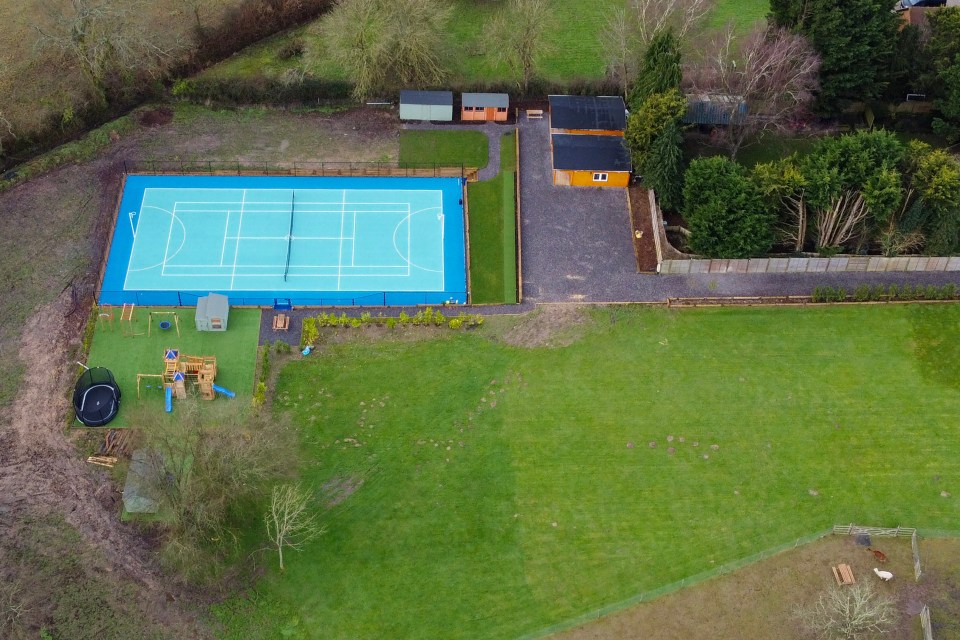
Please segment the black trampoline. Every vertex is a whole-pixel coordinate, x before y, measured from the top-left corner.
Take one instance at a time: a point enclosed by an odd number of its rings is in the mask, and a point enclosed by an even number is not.
[[[121,392],[111,372],[107,368],[97,367],[88,369],[81,375],[76,384],[73,398],[77,419],[86,426],[95,427],[107,424],[115,417],[119,409]]]

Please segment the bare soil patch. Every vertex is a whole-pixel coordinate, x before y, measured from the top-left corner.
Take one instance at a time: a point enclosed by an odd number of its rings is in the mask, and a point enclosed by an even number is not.
[[[954,554],[960,550],[960,540],[921,542],[921,556],[924,560],[925,575],[918,584],[914,579],[910,538],[874,538],[873,543],[888,556],[888,563],[879,566],[872,554],[848,536],[829,536],[823,539],[777,555],[729,574],[631,608],[556,636],[565,640],[629,640],[677,640],[691,638],[711,638],[717,640],[732,640],[746,637],[796,639],[807,639],[796,617],[797,606],[812,604],[822,591],[836,584],[830,567],[839,563],[849,563],[858,582],[871,581],[879,593],[891,596],[897,604],[901,619],[893,632],[886,637],[896,640],[913,640],[919,625],[917,616],[923,603],[928,604],[936,621],[935,598],[949,586],[940,573],[951,574],[954,562],[944,553],[925,553],[926,549],[947,545]],[[873,573],[874,566],[890,571],[896,576],[889,583],[880,581]],[[954,614],[960,599],[954,597],[951,610],[943,613]]]
[[[526,316],[503,334],[502,340],[509,345],[528,348],[567,346],[577,341],[581,336],[588,319],[584,311],[579,305],[567,304],[540,305],[536,311]]]
[[[157,126],[166,125],[172,122],[174,114],[173,109],[166,107],[157,107],[140,111],[136,117],[138,123],[142,126]]]
[[[634,248],[637,261],[637,271],[643,273],[655,273],[657,268],[656,248],[648,194],[647,190],[638,186],[630,186],[629,191],[631,210],[631,225],[633,233]]]

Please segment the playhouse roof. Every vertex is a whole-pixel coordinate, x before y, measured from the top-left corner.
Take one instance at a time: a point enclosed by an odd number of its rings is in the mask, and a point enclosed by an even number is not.
[[[462,93],[462,106],[467,107],[496,108],[507,108],[509,105],[509,95],[505,93]]]

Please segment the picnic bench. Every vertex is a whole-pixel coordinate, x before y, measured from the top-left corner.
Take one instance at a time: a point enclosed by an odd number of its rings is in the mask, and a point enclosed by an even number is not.
[[[842,586],[855,584],[855,579],[851,567],[846,564],[840,564],[831,568],[838,585]]]
[[[528,120],[535,119],[543,119],[544,111],[541,109],[526,109],[526,115]]]
[[[288,331],[290,322],[290,317],[283,313],[279,313],[273,317],[272,325],[273,331]]]

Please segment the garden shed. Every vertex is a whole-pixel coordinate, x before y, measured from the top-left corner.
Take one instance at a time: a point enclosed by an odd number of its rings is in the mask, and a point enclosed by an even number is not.
[[[461,121],[483,121],[504,122],[508,119],[509,95],[505,93],[462,93]]]
[[[549,97],[550,113],[550,126],[551,134],[571,134],[623,136],[626,125],[626,108],[623,99],[618,96],[586,96],[552,95]]]
[[[628,187],[631,173],[631,158],[622,138],[606,135],[582,135],[559,134],[551,136],[553,151],[553,181],[555,185],[572,186]]]
[[[687,110],[683,119],[683,123],[710,126],[730,124],[732,116],[737,123],[746,116],[747,106],[742,97],[719,94],[687,95]]]
[[[453,93],[449,91],[430,91],[402,90],[400,96],[400,105],[399,116],[401,120],[442,121],[453,121]]]
[[[197,331],[226,331],[228,326],[229,306],[229,302],[227,296],[221,294],[211,293],[209,295],[198,298],[195,319]]]

